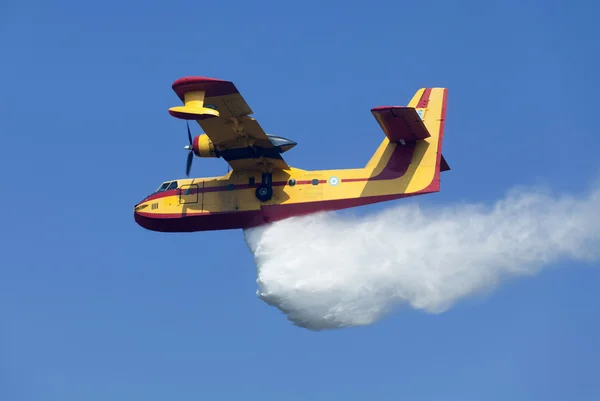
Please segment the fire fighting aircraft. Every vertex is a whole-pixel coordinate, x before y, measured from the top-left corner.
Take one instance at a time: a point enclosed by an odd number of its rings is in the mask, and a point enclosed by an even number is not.
[[[172,88],[184,105],[169,108],[170,115],[179,119],[196,121],[204,132],[192,138],[188,121],[188,134],[186,178],[167,181],[134,207],[134,218],[139,225],[150,230],[164,232],[186,232],[249,228],[291,217],[322,211],[337,210],[440,191],[440,173],[451,169],[442,154],[447,93],[447,88],[420,88],[406,106],[384,106],[372,108],[371,112],[385,135],[380,145],[363,168],[309,171],[289,166],[281,155],[296,146],[296,142],[280,136],[266,134],[255,118],[249,117],[253,113],[233,82],[205,77],[185,77],[174,82]],[[223,158],[232,169],[225,176],[206,178],[188,178],[193,158]]]

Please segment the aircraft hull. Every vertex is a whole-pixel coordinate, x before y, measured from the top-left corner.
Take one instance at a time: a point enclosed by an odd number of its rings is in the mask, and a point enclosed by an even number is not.
[[[440,191],[440,172],[450,170],[442,154],[446,108],[447,88],[422,88],[415,95],[407,107],[394,106],[376,107],[372,111],[385,135],[378,148],[364,168],[352,169],[307,171],[291,167],[273,170],[269,180],[260,171],[240,169],[234,169],[224,177],[182,179],[164,183],[165,187],[145,198],[134,207],[134,220],[141,226],[149,230],[163,232],[190,232],[249,228],[289,218],[318,212],[345,209]],[[268,182],[272,191],[272,197],[259,200],[258,187]]]
[[[140,212],[134,212],[134,218],[137,224],[146,229],[159,232],[192,232],[251,228],[289,218],[321,212],[346,209],[376,203],[429,193],[438,191],[432,190],[409,194],[401,194],[360,198],[281,205],[271,205],[265,206],[258,210],[209,213],[202,213],[187,216],[183,215],[176,217],[172,215],[161,216],[156,214],[151,214]]]

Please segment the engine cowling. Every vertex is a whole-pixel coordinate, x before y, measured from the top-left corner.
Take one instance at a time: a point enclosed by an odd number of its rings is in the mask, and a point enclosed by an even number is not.
[[[207,134],[202,134],[195,137],[193,141],[193,150],[194,154],[198,157],[209,158],[215,158],[219,157],[214,147],[214,145],[210,139]]]

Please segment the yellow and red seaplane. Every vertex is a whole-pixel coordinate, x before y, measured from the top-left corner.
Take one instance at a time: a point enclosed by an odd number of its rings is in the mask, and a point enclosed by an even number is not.
[[[145,229],[163,232],[186,232],[249,228],[291,217],[322,211],[331,211],[440,191],[440,173],[450,169],[442,154],[447,93],[447,88],[420,88],[407,106],[384,106],[372,108],[371,112],[385,135],[379,147],[364,168],[309,171],[289,166],[281,155],[297,144],[284,137],[266,134],[256,120],[249,115],[254,114],[232,81],[204,77],[186,77],[175,81],[171,87],[184,104],[168,109],[171,116],[180,119],[197,121],[204,133],[192,138],[188,124],[188,154],[186,173],[188,178],[194,156],[201,158],[222,158],[230,165],[231,171],[222,177],[177,179],[162,183],[158,189],[134,207],[134,220]]]

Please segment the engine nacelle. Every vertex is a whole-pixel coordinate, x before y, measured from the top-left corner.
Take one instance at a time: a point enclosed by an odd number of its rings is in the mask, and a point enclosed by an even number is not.
[[[193,141],[193,151],[196,156],[206,158],[215,158],[219,157],[216,150],[215,151],[214,145],[210,139],[207,134],[202,134],[195,137]]]

